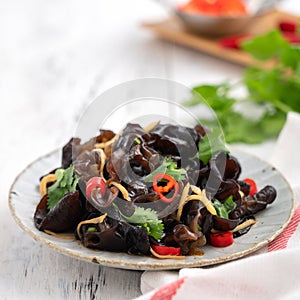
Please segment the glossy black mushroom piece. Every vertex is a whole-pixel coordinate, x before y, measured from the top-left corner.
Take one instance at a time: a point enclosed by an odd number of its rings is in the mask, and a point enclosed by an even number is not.
[[[81,219],[83,212],[79,198],[79,191],[71,191],[66,194],[57,204],[54,208],[50,209],[47,206],[47,194],[42,198],[36,209],[34,216],[34,221],[35,225],[38,229],[42,231],[47,230],[52,231],[57,233],[66,232],[74,230],[77,225]]]
[[[62,168],[68,168],[77,157],[78,155],[84,151],[90,151],[94,149],[96,143],[104,143],[112,139],[115,135],[114,131],[108,130],[100,130],[100,134],[97,136],[82,144],[81,143],[81,139],[77,138],[71,138],[69,142],[63,147],[62,152]]]
[[[85,247],[99,250],[103,250],[117,252],[126,252],[132,254],[148,254],[150,249],[149,237],[147,231],[144,227],[140,227],[134,226],[128,223],[115,220],[108,217],[101,223],[93,224],[84,224],[79,228],[78,237],[82,242]],[[93,231],[89,230],[93,227]]]
[[[268,185],[262,189],[251,197],[250,196],[246,197],[243,199],[243,203],[230,213],[230,218],[234,219],[238,219],[242,218],[246,216],[253,215],[262,210],[263,210],[270,204],[274,201],[277,195],[276,189],[272,186]]]
[[[240,220],[238,219],[228,219],[220,217],[216,215],[214,215],[212,219],[213,224],[213,228],[217,230],[224,231],[230,231],[234,229],[239,223]]]
[[[217,199],[222,202],[231,196],[232,196],[238,207],[241,204],[240,187],[236,179],[238,178],[241,172],[241,167],[236,158],[222,151],[213,155],[209,162],[209,166],[210,170],[206,174],[208,177],[205,183],[205,188],[208,194],[213,198]]]

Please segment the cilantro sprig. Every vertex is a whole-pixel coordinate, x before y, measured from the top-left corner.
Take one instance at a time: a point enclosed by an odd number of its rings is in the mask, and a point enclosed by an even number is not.
[[[144,181],[147,182],[151,182],[156,174],[167,174],[173,177],[176,181],[180,181],[184,179],[187,171],[182,168],[177,168],[177,164],[169,157],[166,157],[161,165],[158,167],[144,178]]]
[[[122,217],[129,223],[131,223],[137,226],[140,226],[145,227],[149,235],[158,240],[162,238],[164,227],[164,225],[161,220],[158,219],[157,214],[155,211],[149,208],[146,209],[142,207],[135,207],[135,211],[133,215],[129,217],[124,215],[121,213]]]
[[[199,148],[198,155],[200,160],[206,165],[214,154],[220,151],[224,151],[229,154],[229,150],[226,148],[225,144],[224,139],[221,133],[217,128],[214,128],[202,138],[199,143]]]
[[[56,182],[47,189],[48,198],[47,205],[49,209],[51,209],[55,207],[59,201],[67,192],[76,190],[76,186],[78,182],[78,177],[74,172],[74,168],[72,164],[69,168],[65,169],[59,169],[55,170]]]
[[[222,203],[218,200],[216,199],[213,204],[216,210],[218,216],[222,218],[228,219],[229,217],[229,213],[233,211],[236,208],[237,204],[233,201],[233,197],[231,196],[230,196]]]
[[[300,48],[287,42],[279,31],[275,30],[249,40],[245,41],[242,45],[243,50],[250,54],[254,59],[261,61],[260,65],[265,66],[264,63],[272,61],[272,67],[267,68],[258,66],[252,67],[247,67],[244,72],[241,81],[237,84],[233,84],[226,82],[215,85],[201,85],[193,87],[193,92],[192,99],[185,104],[189,106],[192,106],[204,103],[203,97],[206,102],[215,112],[216,116],[222,127],[225,137],[226,143],[242,142],[251,144],[263,142],[264,140],[277,137],[285,122],[288,111],[300,112],[299,98],[300,90]],[[200,122],[211,127],[218,127],[216,121],[202,118]],[[232,96],[238,87],[245,88],[247,93],[243,96]],[[251,117],[248,113],[249,107],[254,108],[255,115]]]

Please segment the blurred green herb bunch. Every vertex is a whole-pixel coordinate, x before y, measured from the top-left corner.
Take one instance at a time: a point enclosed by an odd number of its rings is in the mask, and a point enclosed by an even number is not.
[[[223,129],[225,138],[227,143],[234,143],[239,142],[252,144],[260,143],[268,139],[277,137],[285,122],[288,111],[300,112],[300,46],[289,43],[278,29],[265,34],[243,42],[241,46],[242,50],[247,52],[259,63],[254,67],[247,67],[244,72],[241,81],[237,83],[226,82],[215,85],[200,85],[193,88],[192,93],[192,99],[186,102],[185,105],[190,106],[200,105],[204,98],[207,104],[215,111],[217,118]],[[204,118],[200,118],[200,122],[211,127],[217,126],[216,121],[212,121]],[[236,91],[242,89],[246,90],[238,96]],[[248,113],[252,110],[252,114]]]

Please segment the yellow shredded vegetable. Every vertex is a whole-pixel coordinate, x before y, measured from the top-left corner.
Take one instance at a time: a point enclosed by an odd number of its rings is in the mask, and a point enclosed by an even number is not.
[[[47,193],[47,184],[50,182],[54,182],[56,181],[56,177],[55,174],[49,174],[45,176],[44,176],[40,182],[40,194],[42,197],[46,195]]]

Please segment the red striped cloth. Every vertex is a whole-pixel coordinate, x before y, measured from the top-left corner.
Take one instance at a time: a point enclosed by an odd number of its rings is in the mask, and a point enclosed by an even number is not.
[[[177,293],[177,291],[184,282],[185,278],[183,277],[173,282],[162,287],[158,290],[152,295],[151,300],[172,300],[173,296]]]
[[[294,214],[291,220],[288,225],[282,233],[272,241],[268,244],[268,252],[279,250],[283,249],[287,247],[287,244],[290,239],[295,232],[299,224],[300,220],[300,204],[295,210]]]

